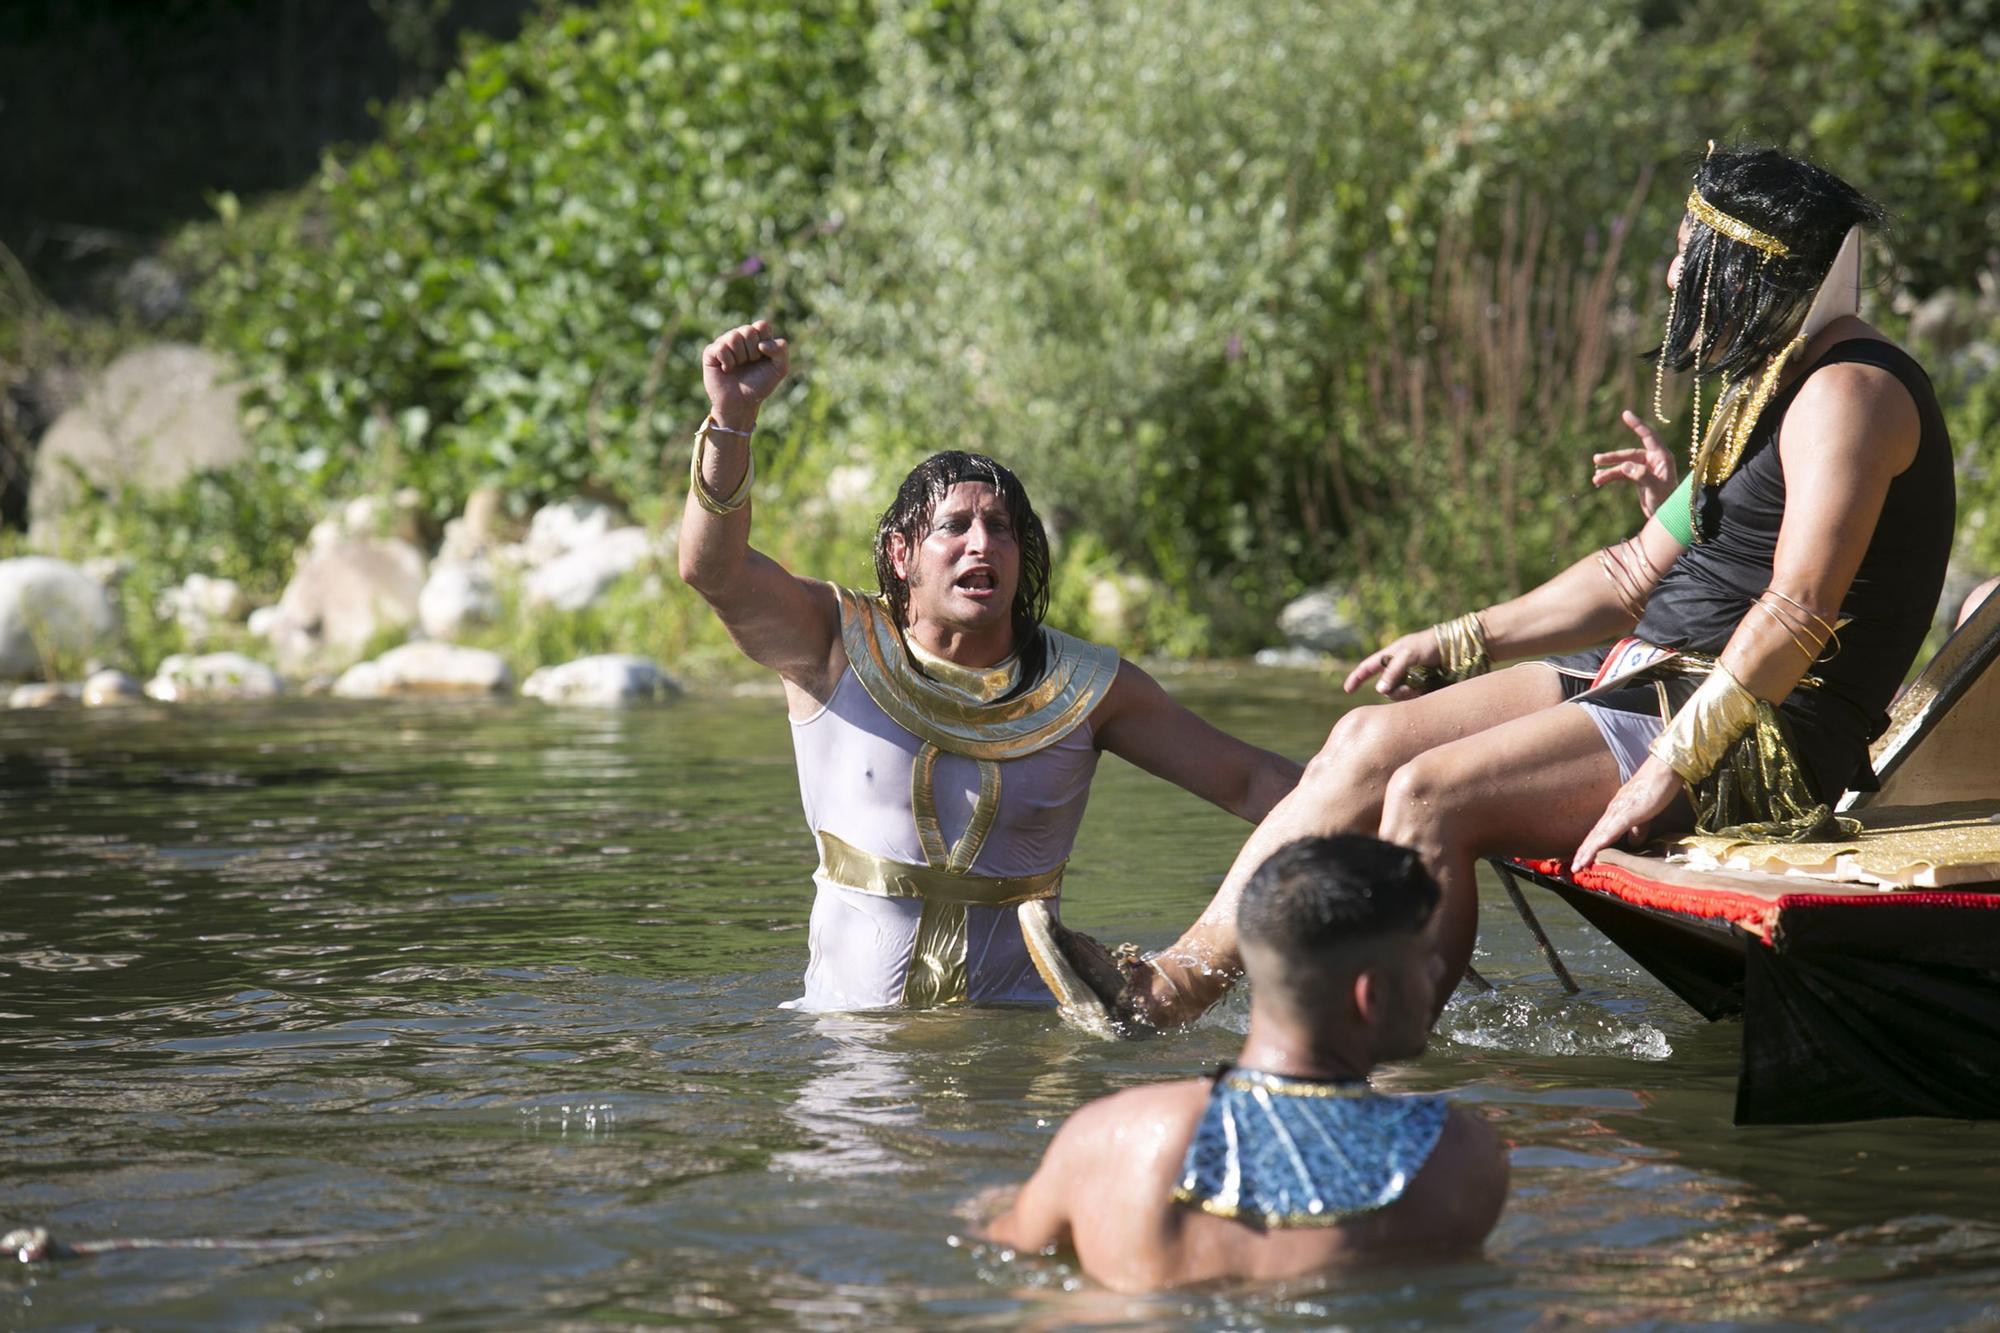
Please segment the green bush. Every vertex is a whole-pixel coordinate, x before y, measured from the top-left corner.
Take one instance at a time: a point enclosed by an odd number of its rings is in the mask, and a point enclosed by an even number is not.
[[[316,491],[414,483],[445,511],[475,485],[495,481],[517,497],[596,489],[638,496],[659,483],[659,452],[701,418],[693,353],[712,331],[762,311],[789,312],[789,273],[818,233],[826,179],[843,144],[866,133],[858,105],[871,12],[863,0],[816,0],[783,6],[641,0],[596,11],[559,12],[532,25],[517,42],[476,47],[436,93],[388,112],[380,141],[347,158],[333,158],[299,196],[247,214],[223,200],[224,224],[188,236],[182,254],[212,271],[198,295],[213,337],[257,376],[248,411],[266,454]]]
[[[1132,645],[1193,654],[1255,647],[1285,597],[1338,579],[1376,630],[1410,625],[1519,590],[1634,521],[1629,496],[1589,493],[1587,453],[1624,440],[1615,411],[1638,395],[1690,151],[1707,135],[1761,134],[1809,151],[1880,195],[1904,216],[1902,274],[1968,283],[1995,220],[1995,83],[1980,77],[1990,6],[1769,0],[1440,6],[1419,0],[1071,2],[1047,0],[811,0],[803,5],[627,0],[538,19],[515,43],[475,47],[435,94],[387,111],[380,142],[329,161],[309,188],[188,234],[180,253],[210,273],[199,297],[211,337],[254,372],[250,416],[265,468],[307,509],[338,493],[418,485],[442,517],[476,484],[499,483],[516,507],[581,491],[673,506],[700,402],[693,352],[720,327],[768,313],[797,336],[797,374],[761,431],[758,542],[803,571],[865,584],[868,520],[902,470],[936,447],[979,447],[1017,467],[1060,535],[1057,623],[1088,629],[1090,582],[1143,576],[1164,590],[1126,630]],[[619,606],[546,626],[513,614],[495,636],[513,656],[658,642],[662,652],[727,655],[711,624],[669,577],[658,624]],[[1992,395],[1970,381],[1950,393],[1960,443],[1992,439]],[[868,502],[829,503],[824,479],[842,469],[874,478]]]
[[[1660,57],[1689,136],[1756,137],[1805,153],[1859,185],[1890,208],[1895,220],[1894,262],[1901,283],[1922,295],[1941,288],[1963,288],[1995,260],[2000,213],[2000,2],[1976,0],[1695,0],[1675,25],[1661,34]]]
[[[1489,11],[1388,0],[1350,6],[1177,0],[1143,5],[1014,4],[981,8],[962,46],[882,60],[871,107],[886,172],[842,194],[847,226],[828,244],[823,284],[814,294],[817,387],[842,399],[853,452],[866,452],[888,422],[905,423],[933,445],[980,447],[1016,465],[1066,531],[1092,531],[1114,557],[1183,595],[1205,587],[1262,614],[1311,581],[1354,572],[1350,534],[1363,513],[1394,512],[1394,484],[1424,440],[1400,438],[1372,417],[1365,380],[1383,350],[1380,302],[1427,291],[1438,237],[1453,225],[1475,251],[1506,245],[1498,206],[1512,189],[1565,202],[1544,233],[1548,245],[1581,249],[1590,230],[1604,234],[1656,152],[1661,111],[1628,74],[1639,29],[1614,7],[1572,2]],[[1538,420],[1523,422],[1524,496],[1549,475],[1580,475],[1582,440],[1548,441]],[[1475,588],[1500,590],[1499,570],[1481,566]],[[1654,225],[1670,238],[1671,214],[1663,205]],[[1211,651],[1253,645],[1210,637]]]

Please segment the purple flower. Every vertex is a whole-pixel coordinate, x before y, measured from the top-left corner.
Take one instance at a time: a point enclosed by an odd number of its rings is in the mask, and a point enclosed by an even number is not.
[[[739,276],[750,276],[761,272],[764,266],[760,255],[750,254],[738,265],[737,270]]]
[[[1243,343],[1240,333],[1232,333],[1227,342],[1225,352],[1226,360],[1232,363],[1241,359],[1243,352]]]

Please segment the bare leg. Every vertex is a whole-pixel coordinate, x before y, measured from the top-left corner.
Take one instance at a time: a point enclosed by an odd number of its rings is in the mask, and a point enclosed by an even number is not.
[[[1274,851],[1297,838],[1345,831],[1375,833],[1382,821],[1384,792],[1406,762],[1439,746],[1478,736],[1501,724],[1554,708],[1563,698],[1556,673],[1544,664],[1530,662],[1411,700],[1356,709],[1342,717],[1292,793],[1271,810],[1240,851],[1212,902],[1180,940],[1128,975],[1133,989],[1120,1003],[1144,1020],[1162,1026],[1189,1022],[1221,998],[1240,971],[1234,920],[1239,897],[1252,872]],[[1597,732],[1578,709],[1576,713],[1595,740]]]
[[[1440,1011],[1469,964],[1476,932],[1475,863],[1480,857],[1497,853],[1567,857],[1591,829],[1620,785],[1617,763],[1588,714],[1582,709],[1556,706],[1424,752],[1399,769],[1387,785],[1378,835],[1416,849],[1439,882],[1443,894],[1437,936],[1446,971],[1436,1005]]]

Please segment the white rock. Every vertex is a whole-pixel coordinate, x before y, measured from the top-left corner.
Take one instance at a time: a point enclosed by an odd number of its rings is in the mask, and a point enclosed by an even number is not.
[[[173,619],[189,638],[198,640],[210,634],[217,625],[241,621],[248,610],[247,599],[236,581],[198,574],[190,574],[182,585],[163,594],[157,609],[161,615]]]
[[[533,570],[523,580],[528,604],[575,611],[592,604],[613,581],[653,558],[653,544],[643,528],[627,527],[610,531],[588,545],[574,549]]]
[[[837,466],[828,471],[824,480],[823,493],[833,505],[845,507],[860,505],[877,506],[878,470],[871,464],[860,463]]]
[[[502,497],[497,489],[486,487],[474,491],[468,498],[462,516],[447,522],[437,558],[440,563],[468,563],[489,555],[497,545],[501,514]]]
[[[1092,639],[1115,644],[1129,641],[1142,625],[1147,602],[1158,594],[1153,584],[1142,576],[1126,573],[1111,573],[1093,579],[1087,594],[1086,608]]]
[[[269,638],[281,615],[278,606],[264,606],[251,611],[247,619],[247,628],[250,634],[259,638]]]
[[[59,707],[76,702],[79,697],[79,689],[74,683],[29,683],[16,686],[8,695],[8,707],[15,709],[33,709]]]
[[[93,672],[83,684],[81,698],[86,707],[118,706],[139,702],[145,697],[139,681],[123,671],[106,669]]]
[[[611,654],[584,658],[553,667],[543,667],[532,673],[522,687],[522,695],[556,705],[610,707],[669,700],[680,693],[678,685],[651,659],[633,655]]]
[[[81,657],[116,638],[120,624],[118,613],[104,588],[75,565],[48,557],[30,556],[0,561],[0,680],[37,679],[66,659]]]
[[[314,526],[308,535],[307,550],[314,551],[328,549],[347,542],[386,538],[417,546],[422,544],[421,493],[407,486],[391,496],[365,495],[347,500]]]
[[[45,434],[37,450],[29,502],[30,532],[42,537],[76,499],[75,475],[114,492],[134,481],[155,489],[171,488],[196,470],[229,467],[248,457],[248,447],[238,421],[237,405],[241,387],[223,362],[200,348],[182,344],[160,344],[135,349],[116,358],[76,405],[61,415]]]
[[[310,669],[350,663],[380,633],[405,629],[416,622],[418,601],[425,579],[425,560],[419,549],[395,538],[347,541],[310,553],[280,599],[277,615],[266,628],[281,669],[291,675],[306,674]]]
[[[1269,647],[1258,650],[1253,659],[1257,666],[1271,668],[1314,669],[1322,667],[1329,659],[1328,655],[1306,647],[1293,645],[1282,647]]]
[[[435,639],[452,640],[468,625],[490,623],[497,618],[500,606],[490,565],[483,559],[464,563],[440,561],[434,565],[419,597],[418,608],[419,622],[425,634]]]
[[[283,691],[282,679],[270,666],[238,653],[225,652],[200,655],[176,654],[161,662],[153,680],[145,686],[146,696],[165,702],[240,700],[270,698]]]
[[[1341,656],[1353,656],[1371,647],[1353,622],[1347,598],[1339,588],[1329,586],[1312,591],[1286,605],[1278,617],[1278,628],[1290,644]]]
[[[527,538],[511,552],[513,563],[528,568],[538,568],[572,551],[597,543],[622,523],[615,509],[601,502],[578,497],[543,507],[532,517]]]
[[[109,591],[116,591],[133,568],[132,562],[124,557],[112,555],[100,555],[86,558],[80,567],[87,576]]]
[[[332,693],[344,698],[377,698],[412,695],[492,694],[509,690],[513,684],[511,671],[496,653],[442,643],[412,643],[394,649],[374,660],[353,666],[333,684]]]

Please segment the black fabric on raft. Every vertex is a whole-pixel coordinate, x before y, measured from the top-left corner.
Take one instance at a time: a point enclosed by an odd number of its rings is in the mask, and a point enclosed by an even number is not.
[[[1827,903],[1786,909],[1771,948],[1752,941],[1746,948],[1746,1019],[1735,1117],[1738,1124],[1808,1124],[1915,1115],[1967,1119],[2000,1119],[2000,910],[1948,905]]]

